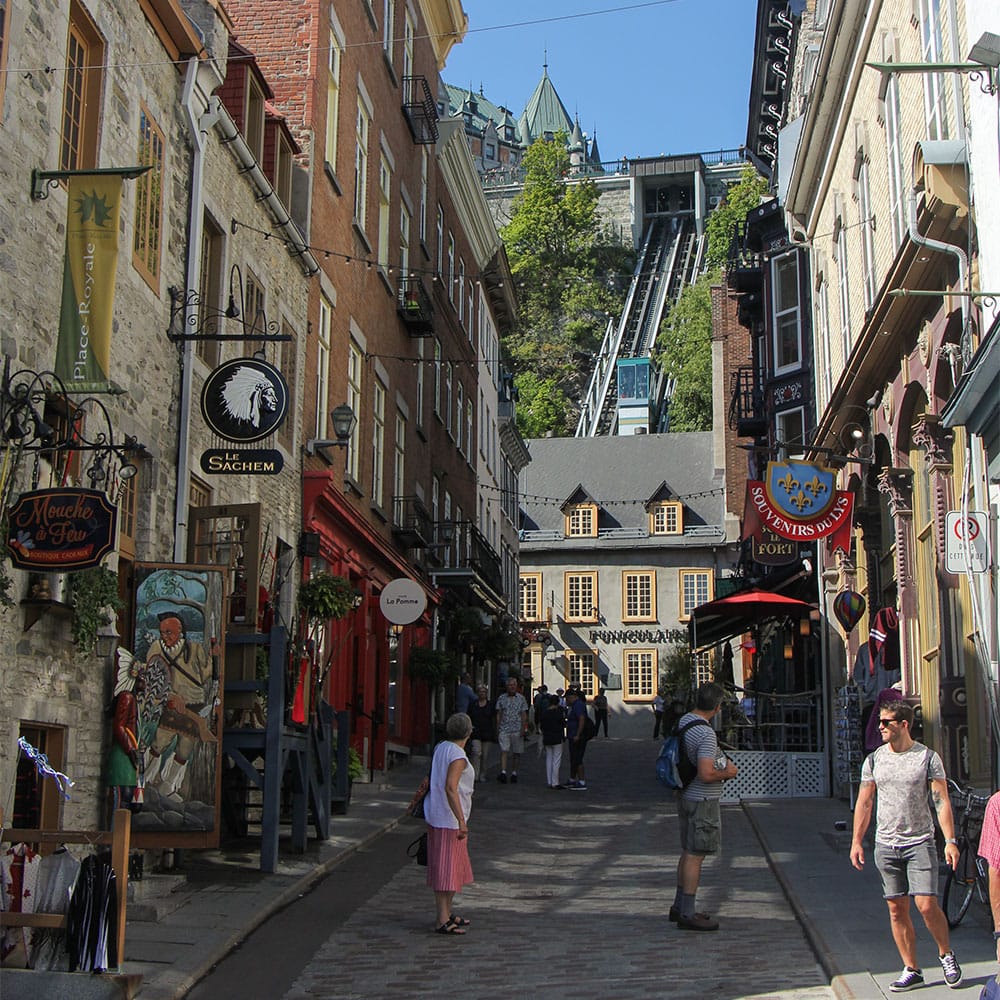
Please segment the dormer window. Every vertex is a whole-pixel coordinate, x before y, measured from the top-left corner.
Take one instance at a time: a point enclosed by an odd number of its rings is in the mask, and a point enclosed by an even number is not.
[[[248,81],[246,95],[246,102],[243,133],[247,144],[259,164],[263,160],[265,112],[265,95],[259,83],[252,73],[248,69],[247,76]]]
[[[649,512],[650,525],[649,530],[651,535],[657,536],[670,535],[683,535],[683,504],[676,501],[662,501],[652,506]]]
[[[573,505],[565,510],[565,537],[597,537],[597,506],[593,503],[582,503]]]

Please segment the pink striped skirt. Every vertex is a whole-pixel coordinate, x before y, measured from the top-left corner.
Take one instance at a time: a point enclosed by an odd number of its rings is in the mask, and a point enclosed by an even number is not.
[[[428,847],[427,886],[438,892],[458,892],[465,885],[473,882],[473,875],[468,852],[468,837],[458,840],[458,829],[428,827]]]

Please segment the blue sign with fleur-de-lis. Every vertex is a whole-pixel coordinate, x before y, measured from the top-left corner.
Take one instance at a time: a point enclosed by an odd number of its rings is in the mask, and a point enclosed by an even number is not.
[[[834,470],[807,463],[790,461],[768,463],[765,479],[765,492],[772,506],[790,519],[802,522],[815,520],[825,515],[832,506],[836,497],[836,474]]]

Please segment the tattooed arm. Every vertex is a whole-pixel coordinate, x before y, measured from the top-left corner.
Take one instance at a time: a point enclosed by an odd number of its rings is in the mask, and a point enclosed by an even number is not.
[[[945,857],[952,870],[956,867],[959,857],[959,847],[954,843],[955,837],[954,822],[950,799],[948,793],[946,778],[931,780],[930,785],[932,799],[940,827],[946,840],[945,851]]]

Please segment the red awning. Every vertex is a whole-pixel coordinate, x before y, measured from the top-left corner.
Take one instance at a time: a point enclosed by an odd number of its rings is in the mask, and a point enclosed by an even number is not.
[[[754,589],[741,592],[698,606],[693,610],[689,625],[692,647],[696,649],[717,644],[727,639],[748,631],[752,626],[768,620],[787,617],[798,618],[807,617],[814,607],[808,603],[777,593]]]

